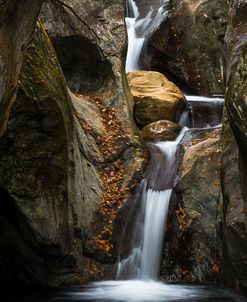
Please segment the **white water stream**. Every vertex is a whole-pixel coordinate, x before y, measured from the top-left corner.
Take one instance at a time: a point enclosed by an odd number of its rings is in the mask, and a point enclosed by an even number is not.
[[[136,24],[139,13],[138,9],[134,1],[132,0],[127,0],[126,5],[126,11],[127,15],[125,19],[128,36],[128,47],[126,63],[126,72],[140,69],[139,63],[139,59],[143,46],[145,39],[146,38],[138,38],[136,32]]]

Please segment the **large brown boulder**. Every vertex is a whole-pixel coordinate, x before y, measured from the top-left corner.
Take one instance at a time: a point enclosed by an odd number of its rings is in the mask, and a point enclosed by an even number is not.
[[[155,32],[150,36],[148,49],[150,66],[151,70],[167,70],[176,77],[184,82],[190,87],[202,95],[209,95],[223,93],[224,88],[222,77],[223,50],[224,38],[228,13],[228,1],[222,0],[171,0],[171,9]]]
[[[160,73],[156,72],[148,71],[132,71],[134,72],[129,72],[127,76],[129,85],[134,99],[134,116],[138,126],[141,128],[153,122],[160,120],[167,120],[177,122],[186,106],[186,101],[184,95],[176,85],[168,80],[165,76]]]

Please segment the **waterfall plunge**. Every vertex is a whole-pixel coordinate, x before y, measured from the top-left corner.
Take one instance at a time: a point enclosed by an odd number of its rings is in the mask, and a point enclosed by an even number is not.
[[[117,279],[129,279],[152,280],[157,280],[159,276],[160,262],[161,257],[163,240],[164,236],[169,203],[172,191],[172,186],[174,185],[177,171],[177,164],[176,155],[177,147],[188,128],[184,127],[175,141],[157,142],[159,143],[153,144],[158,147],[160,151],[165,158],[164,166],[168,168],[171,173],[172,181],[170,177],[164,180],[163,187],[172,185],[169,189],[161,191],[156,191],[150,188],[147,188],[147,180],[144,181],[142,189],[141,207],[135,227],[135,233],[138,233],[138,236],[134,236],[132,244],[132,251],[129,256],[118,263],[117,275]],[[160,166],[156,166],[156,169],[164,169],[163,164]],[[158,170],[156,174],[157,176],[160,174]]]

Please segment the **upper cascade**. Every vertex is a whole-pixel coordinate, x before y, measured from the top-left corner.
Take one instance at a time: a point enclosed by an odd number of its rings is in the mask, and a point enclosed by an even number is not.
[[[139,10],[134,0],[127,0],[126,3],[126,17],[129,18],[137,18],[139,15]]]

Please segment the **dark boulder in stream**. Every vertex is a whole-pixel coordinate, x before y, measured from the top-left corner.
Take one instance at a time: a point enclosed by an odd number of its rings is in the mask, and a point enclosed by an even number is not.
[[[145,141],[148,142],[168,141],[172,141],[175,140],[181,130],[181,126],[173,122],[166,120],[160,120],[158,121],[150,124],[142,128],[141,133],[142,136]]]

